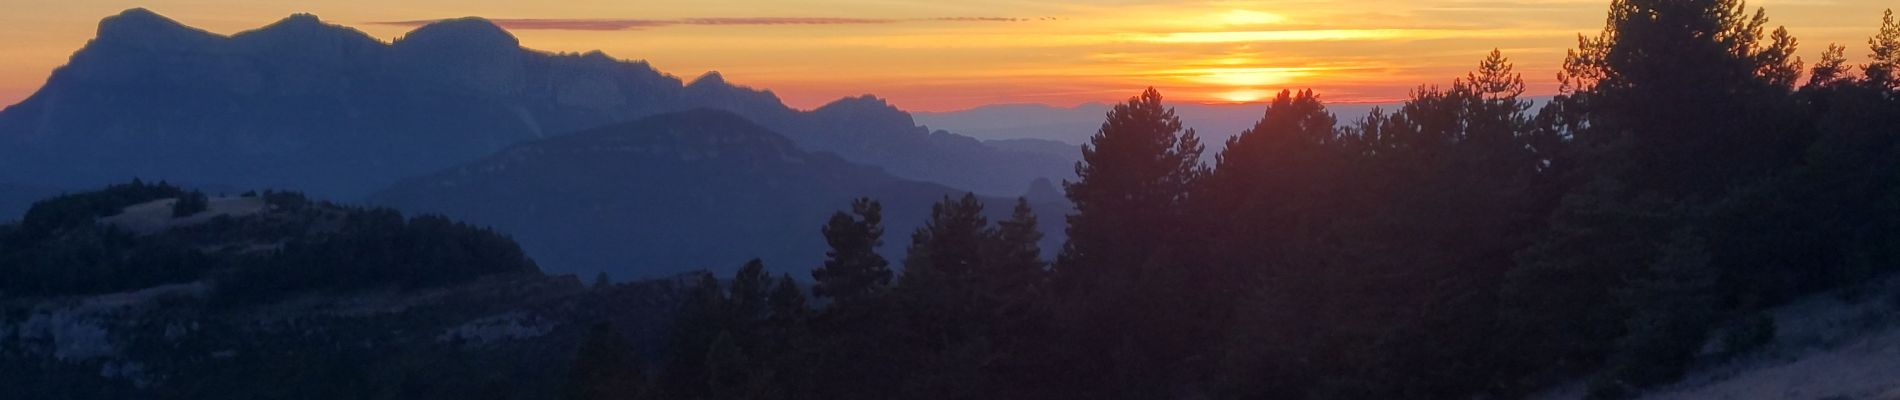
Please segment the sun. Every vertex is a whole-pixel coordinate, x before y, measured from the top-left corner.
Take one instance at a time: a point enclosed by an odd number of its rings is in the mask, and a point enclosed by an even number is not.
[[[1267,97],[1269,95],[1269,91],[1247,88],[1249,89],[1241,89],[1218,93],[1217,92],[1216,97],[1228,101],[1241,103],[1257,101]]]
[[[1313,68],[1241,66],[1235,64],[1259,63],[1255,60],[1231,57],[1200,63],[1211,66],[1170,70],[1159,73],[1200,89],[1208,101],[1220,101],[1241,103],[1258,101],[1272,96],[1274,92],[1267,89],[1291,85],[1300,80],[1320,75],[1320,71]]]
[[[1247,87],[1284,84],[1297,77],[1305,75],[1303,72],[1280,68],[1242,67],[1220,67],[1200,70],[1193,73],[1191,79],[1202,83],[1233,87]]]

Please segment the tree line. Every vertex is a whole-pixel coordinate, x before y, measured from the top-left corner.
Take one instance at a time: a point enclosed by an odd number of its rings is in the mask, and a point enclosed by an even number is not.
[[[137,179],[95,191],[62,195],[35,203],[18,223],[0,225],[0,296],[70,296],[121,292],[168,284],[204,282],[214,285],[213,301],[219,304],[244,304],[313,292],[344,292],[384,288],[409,289],[446,286],[492,275],[540,274],[539,268],[511,238],[487,228],[473,226],[431,214],[407,218],[393,209],[346,206],[311,200],[301,193],[275,191],[247,192],[239,196],[261,202],[264,210],[253,215],[218,215],[194,223],[171,226],[156,232],[133,232],[99,220],[121,214],[128,206],[174,198],[167,217],[189,218],[209,210],[210,197],[197,190],[188,191],[165,182],[149,183]]]
[[[1340,122],[1313,91],[1281,91],[1255,126],[1225,142],[1211,166],[1199,162],[1205,147],[1152,88],[1112,108],[1064,188],[1075,209],[1067,218],[1068,239],[1054,260],[1041,260],[1033,214],[1020,201],[1010,219],[990,223],[973,196],[944,199],[910,238],[900,274],[875,251],[884,241],[879,203],[862,198],[824,224],[829,259],[813,272],[812,300],[791,276],[772,278],[756,260],[725,284],[707,275],[683,310],[663,363],[642,366],[606,326],[597,328],[573,366],[570,398],[788,399],[1408,398],[1521,397],[1555,384],[1582,379],[1592,398],[1622,398],[1680,378],[1691,367],[1748,351],[1774,338],[1775,322],[1762,311],[1811,293],[1851,290],[1900,266],[1900,100],[1900,28],[1889,10],[1869,42],[1869,63],[1849,66],[1844,46],[1832,45],[1810,66],[1796,55],[1797,41],[1786,29],[1769,29],[1766,13],[1735,0],[1616,0],[1602,33],[1582,37],[1563,62],[1561,94],[1541,105],[1524,98],[1524,79],[1497,50],[1464,77],[1416,89],[1400,107]]]

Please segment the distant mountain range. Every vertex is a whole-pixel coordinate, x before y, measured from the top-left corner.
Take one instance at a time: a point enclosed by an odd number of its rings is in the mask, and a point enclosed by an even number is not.
[[[891,260],[899,260],[913,230],[922,224],[933,202],[965,192],[951,187],[896,177],[876,168],[855,164],[831,154],[804,151],[789,139],[731,112],[710,109],[672,113],[517,145],[492,156],[420,178],[406,180],[373,196],[371,202],[419,212],[439,213],[509,232],[549,271],[586,274],[606,270],[618,279],[655,277],[702,269],[725,275],[751,257],[763,258],[768,268],[802,274],[820,263],[826,247],[818,229],[834,211],[847,208],[852,197],[869,197],[882,201],[886,231],[884,251]],[[1060,242],[1062,217],[1069,209],[1045,180],[1030,194],[1046,233],[1045,248],[1052,249]],[[985,198],[992,219],[1004,218],[1016,202],[1013,198]]]
[[[915,121],[933,129],[942,129],[982,140],[994,146],[1008,149],[1047,152],[1049,143],[1023,143],[1023,139],[1079,145],[1087,142],[1099,128],[1113,104],[1085,103],[1071,107],[1063,107],[1040,104],[998,104],[944,112],[912,112]],[[1186,126],[1196,129],[1198,135],[1208,146],[1208,157],[1212,156],[1226,139],[1250,128],[1265,115],[1266,103],[1222,104],[1174,103],[1173,107]],[[1390,112],[1398,108],[1401,103],[1334,103],[1327,106],[1343,126],[1364,118],[1376,107]],[[1549,100],[1550,96],[1526,96],[1527,100],[1540,104]],[[1078,157],[1079,153],[1071,151],[1070,158]]]
[[[892,175],[992,194],[1017,194],[1036,178],[1060,178],[1072,173],[1069,160],[1044,154],[1001,150],[971,138],[918,127],[907,113],[871,96],[847,98],[807,112],[786,107],[773,93],[731,84],[713,72],[686,83],[638,61],[623,61],[600,53],[554,54],[523,49],[512,35],[484,19],[468,18],[429,23],[388,44],[358,31],[299,14],[255,30],[225,36],[191,28],[141,8],[101,20],[97,35],[31,97],[0,112],[0,183],[78,189],[139,177],[226,186],[294,188],[329,198],[355,199],[403,179],[480,158],[517,143],[663,113],[703,108],[726,109],[785,135],[803,150],[834,153],[843,159],[884,169]]]
[[[933,129],[944,129],[986,141],[1033,139],[1077,145],[1087,143],[1100,127],[1113,104],[1085,103],[1071,107],[1062,107],[1039,104],[1003,104],[982,106],[958,111],[913,113],[915,120]],[[1264,116],[1266,104],[1211,104],[1177,103],[1172,105],[1185,125],[1196,130],[1198,135],[1208,146],[1207,156],[1211,158],[1225,140],[1251,127]],[[1355,104],[1329,104],[1330,109],[1342,123],[1362,118],[1377,106],[1391,111],[1397,104]],[[1008,148],[1023,148],[1000,143]]]

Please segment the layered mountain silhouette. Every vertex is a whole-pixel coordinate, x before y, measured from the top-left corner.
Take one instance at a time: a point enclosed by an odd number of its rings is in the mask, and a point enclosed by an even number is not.
[[[1070,107],[1059,107],[1040,104],[995,104],[954,111],[914,113],[917,122],[939,129],[946,129],[983,140],[991,145],[1012,150],[1041,152],[1062,151],[1056,155],[1074,158],[1080,156],[1074,147],[1087,142],[1102,124],[1104,115],[1115,105],[1102,103],[1085,103]],[[1170,104],[1188,127],[1196,129],[1198,136],[1206,143],[1215,148],[1229,138],[1251,127],[1262,118],[1267,108],[1265,103],[1229,104],[1203,104],[1178,102]],[[1399,103],[1333,103],[1328,108],[1341,122],[1363,119],[1373,108],[1395,109]],[[1051,142],[1066,144],[1067,149],[1051,146]],[[1205,153],[1211,160],[1214,150]]]
[[[371,202],[422,212],[439,213],[508,231],[549,271],[579,273],[607,271],[619,278],[653,277],[700,269],[726,273],[753,257],[763,258],[770,269],[805,272],[821,262],[826,247],[818,229],[834,211],[846,208],[853,197],[870,197],[883,202],[887,256],[896,261],[908,242],[909,234],[924,221],[932,203],[964,191],[937,184],[904,179],[829,154],[803,151],[794,142],[730,111],[703,109],[661,115],[514,146],[491,157],[398,184],[373,196]],[[1064,204],[1058,200],[1035,204],[1048,237],[1045,247],[1058,243]],[[1004,217],[1015,204],[1015,198],[985,198],[992,219]]]
[[[191,28],[141,8],[103,19],[97,35],[31,97],[0,112],[0,183],[82,189],[136,177],[229,186],[293,188],[332,198],[357,198],[399,180],[480,158],[517,143],[658,114],[703,108],[725,109],[782,133],[804,151],[830,152],[852,162],[879,167],[893,175],[987,193],[1017,193],[1034,178],[1068,176],[1071,165],[1059,157],[997,149],[970,138],[918,127],[908,113],[872,96],[846,98],[808,112],[787,107],[772,93],[729,83],[715,72],[687,82],[638,61],[622,61],[601,53],[555,54],[525,49],[506,31],[481,18],[448,19],[421,27],[390,43],[307,15],[296,15],[258,29],[225,36]]]

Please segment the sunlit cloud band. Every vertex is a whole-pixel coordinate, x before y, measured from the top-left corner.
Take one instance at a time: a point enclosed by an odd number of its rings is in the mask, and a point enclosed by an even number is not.
[[[672,26],[764,26],[787,25],[856,25],[891,24],[913,22],[969,22],[984,23],[1021,22],[1039,20],[1055,20],[1053,17],[1026,18],[1004,17],[946,17],[897,19],[887,18],[805,17],[740,17],[736,18],[625,19],[545,19],[535,18],[489,19],[494,23],[504,28],[514,30],[564,30],[599,31],[639,30]],[[399,26],[421,26],[441,20],[405,20],[401,21],[376,21],[371,24]]]

